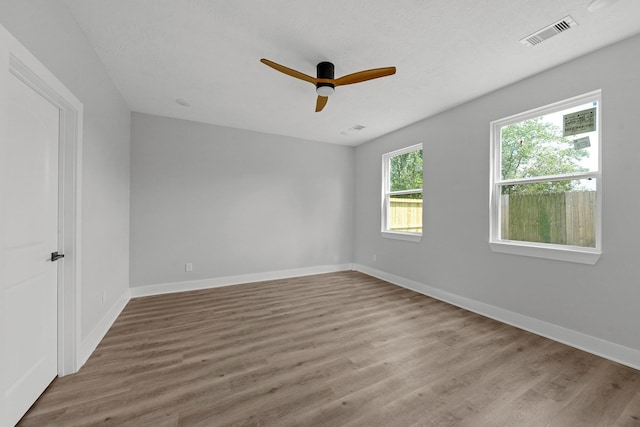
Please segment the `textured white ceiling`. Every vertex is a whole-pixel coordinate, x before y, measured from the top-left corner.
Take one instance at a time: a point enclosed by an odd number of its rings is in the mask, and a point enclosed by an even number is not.
[[[133,111],[339,144],[356,145],[412,123],[566,61],[640,32],[640,0],[620,0],[597,12],[587,12],[588,0],[240,0],[64,0],[77,20],[127,102]],[[336,77],[371,68],[397,66],[397,75],[337,88],[322,113],[314,113],[316,94],[312,85],[277,72],[258,61],[263,57],[313,76],[317,62],[328,61],[335,63]],[[533,47],[522,46],[518,40],[568,15],[578,22],[579,26]],[[178,106],[176,99],[185,99],[191,107]],[[365,126],[364,130],[345,132],[355,125]]]

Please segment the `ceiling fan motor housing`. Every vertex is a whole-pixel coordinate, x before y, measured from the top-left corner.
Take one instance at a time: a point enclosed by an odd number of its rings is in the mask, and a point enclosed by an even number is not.
[[[317,79],[325,79],[334,80],[334,65],[330,62],[321,62],[317,64]],[[316,85],[316,90],[319,95],[323,96],[327,96],[333,93],[335,87],[333,83],[323,82],[318,82]]]

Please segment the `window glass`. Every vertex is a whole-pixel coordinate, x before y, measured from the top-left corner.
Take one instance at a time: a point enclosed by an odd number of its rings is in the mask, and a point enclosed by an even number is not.
[[[383,233],[392,233],[394,238],[408,237],[408,240],[412,240],[412,236],[420,236],[422,232],[423,200],[423,158],[422,143],[383,155],[383,194],[382,227]]]
[[[590,117],[593,112],[592,120],[594,124],[596,119],[595,114],[597,107],[596,101],[549,114],[532,118],[507,125],[501,128],[501,176],[503,180],[556,175],[578,172],[596,171],[598,167],[598,133],[595,129],[591,131],[585,131],[591,127],[582,128],[570,125],[584,116]]]
[[[390,191],[398,191],[416,189],[422,189],[423,185],[423,176],[422,149],[390,157]]]
[[[417,233],[422,233],[422,193],[415,194],[395,195],[390,197],[390,210],[389,215],[390,221],[388,229],[392,231],[397,231]]]
[[[576,180],[567,180],[548,182],[508,185],[502,186],[500,207],[501,215],[501,239],[586,247],[595,247],[596,191],[595,178]]]

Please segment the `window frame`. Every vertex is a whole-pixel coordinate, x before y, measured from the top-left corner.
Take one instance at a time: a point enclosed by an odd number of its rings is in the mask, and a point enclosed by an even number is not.
[[[424,177],[422,188],[418,189],[395,191],[390,191],[390,174],[391,158],[423,149],[423,144],[419,143],[407,147],[383,154],[382,157],[382,195],[381,218],[381,236],[387,238],[417,242],[421,241],[422,236],[422,232],[395,231],[388,228],[390,212],[389,205],[391,196],[395,195],[412,194],[424,194]],[[423,159],[423,178],[424,176],[424,157]],[[421,221],[424,225],[424,216]]]
[[[602,135],[602,101],[601,90],[597,90],[494,121],[490,123],[490,223],[489,244],[493,252],[503,253],[587,264],[596,264],[602,253],[602,148],[603,144]],[[540,177],[503,180],[501,178],[501,129],[505,126],[568,109],[591,102],[597,102],[596,117],[596,131],[598,135],[597,155],[598,155],[597,170]],[[509,240],[500,238],[501,229],[500,188],[505,185],[580,179],[594,178],[596,182],[595,225],[595,247],[586,247],[545,243]]]

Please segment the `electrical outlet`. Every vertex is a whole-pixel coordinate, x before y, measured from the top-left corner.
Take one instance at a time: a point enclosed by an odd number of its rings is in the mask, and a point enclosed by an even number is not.
[[[193,264],[191,263],[186,263],[185,266],[185,272],[192,272],[193,270]]]
[[[104,304],[106,301],[106,291],[102,291],[101,299],[101,303]]]
[[[376,262],[377,260],[377,255],[375,254],[373,254],[372,257],[373,262]]]

